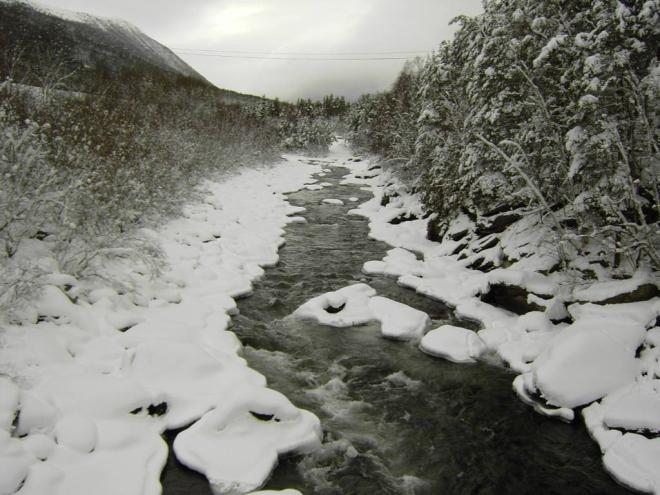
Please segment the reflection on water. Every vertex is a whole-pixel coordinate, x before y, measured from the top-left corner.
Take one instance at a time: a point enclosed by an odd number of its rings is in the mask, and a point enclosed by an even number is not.
[[[283,458],[268,484],[267,489],[296,488],[306,494],[609,494],[629,492],[615,484],[601,468],[599,451],[582,427],[540,417],[516,399],[511,387],[513,375],[505,369],[485,364],[459,365],[425,356],[413,344],[382,340],[377,324],[339,330],[287,317],[299,305],[314,296],[357,282],[367,282],[383,295],[429,313],[435,325],[450,323],[471,327],[471,323],[457,320],[444,305],[397,286],[393,278],[365,276],[360,270],[365,261],[382,258],[389,246],[369,239],[366,220],[345,213],[354,206],[347,198],[369,199],[370,195],[356,186],[338,185],[346,169],[336,168],[322,179],[335,184],[320,191],[302,191],[288,196],[293,204],[305,207],[307,223],[287,226],[286,245],[280,250],[280,261],[257,285],[253,296],[239,302],[240,315],[234,318],[233,330],[245,345],[244,355],[251,366],[268,377],[269,386],[284,393],[294,404],[318,414],[324,428],[324,446],[315,454]],[[168,475],[173,480],[193,475],[173,466]],[[323,198],[344,199],[346,206],[321,204]],[[187,493],[210,493],[195,489]]]

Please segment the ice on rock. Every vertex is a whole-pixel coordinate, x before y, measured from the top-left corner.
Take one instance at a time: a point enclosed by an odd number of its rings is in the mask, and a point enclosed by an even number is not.
[[[473,362],[482,354],[486,347],[480,337],[473,331],[463,328],[450,325],[444,325],[427,333],[422,339],[420,343],[420,349],[427,354],[437,357],[443,358],[458,363],[469,363]]]
[[[312,298],[294,311],[293,316],[297,318],[314,320],[322,324],[341,328],[362,325],[376,320],[381,323],[381,333],[384,337],[399,340],[420,338],[429,322],[429,317],[424,313],[401,303],[376,295],[376,290],[365,284],[356,284]]]
[[[318,418],[309,412],[297,409],[282,395],[275,391],[263,388],[245,388],[227,395],[227,399],[203,416],[199,421],[176,437],[174,444],[174,450],[179,461],[190,468],[205,474],[215,494],[230,495],[247,493],[262,486],[277,463],[279,455],[290,452],[307,452],[320,446],[321,430]]]
[[[347,327],[365,324],[373,320],[373,315],[369,305],[369,299],[376,295],[376,291],[368,285],[360,283],[318,296],[306,302],[293,312],[295,318],[315,320],[322,324],[337,327]]]
[[[399,340],[405,340],[421,338],[426,328],[431,321],[427,314],[403,304],[380,296],[374,296],[369,300],[369,305],[375,319],[379,321],[381,325],[381,333],[384,337]]]

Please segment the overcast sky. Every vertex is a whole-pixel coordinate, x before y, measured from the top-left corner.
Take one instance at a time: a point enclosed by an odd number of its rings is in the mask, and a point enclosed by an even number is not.
[[[411,56],[416,53],[391,53],[396,52],[427,52],[434,49],[443,39],[450,39],[454,29],[447,24],[458,14],[474,15],[481,11],[481,0],[192,0],[184,1],[158,0],[40,0],[42,5],[124,19],[136,25],[147,34],[179,53],[183,59],[214,84],[241,92],[293,100],[300,96],[316,98],[331,93],[353,98],[363,93],[387,89],[403,66],[404,60],[264,60],[257,57],[302,58],[393,58]],[[200,55],[181,54],[194,52]]]

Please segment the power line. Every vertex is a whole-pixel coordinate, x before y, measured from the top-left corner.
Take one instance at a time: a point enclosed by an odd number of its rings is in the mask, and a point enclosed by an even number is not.
[[[285,56],[301,56],[305,55],[314,56],[351,56],[392,55],[415,54],[427,54],[430,50],[391,51],[376,51],[354,52],[298,52],[276,51],[257,51],[235,50],[198,49],[196,48],[172,48],[176,51],[195,52],[203,52],[227,55],[241,54],[254,55]]]
[[[221,58],[238,59],[274,60],[287,60],[310,61],[361,61],[384,60],[408,60],[415,57],[363,57],[353,58],[303,57],[270,57],[258,56],[236,55],[228,55],[213,53],[188,53],[177,51],[173,52],[179,55],[184,55]]]

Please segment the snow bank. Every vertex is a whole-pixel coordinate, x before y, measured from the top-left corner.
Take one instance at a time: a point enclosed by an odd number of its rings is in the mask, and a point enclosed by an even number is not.
[[[337,327],[346,327],[363,325],[372,321],[378,321],[381,325],[381,333],[384,337],[399,340],[420,339],[430,320],[428,315],[416,309],[384,297],[376,296],[376,291],[372,288],[365,284],[356,284],[318,296],[308,301],[295,310],[292,316],[297,318],[314,320],[325,325]]]
[[[297,409],[282,396],[265,388],[265,378],[247,367],[245,360],[238,355],[241,345],[234,334],[226,330],[237,307],[233,298],[250,293],[253,280],[263,275],[263,267],[276,264],[284,227],[300,209],[288,205],[284,193],[302,188],[320,167],[304,165],[292,157],[271,168],[246,170],[222,183],[207,183],[208,198],[185,209],[184,216],[143,234],[159,241],[169,263],[161,277],[150,279],[140,262],[97,265],[98,273],[110,273],[122,283],[108,287],[100,278],[77,280],[61,272],[45,241],[25,255],[42,257],[33,261],[52,268],[44,293],[25,310],[22,324],[3,324],[0,357],[0,493],[14,493],[21,486],[20,495],[117,495],[155,495],[161,493],[160,474],[167,458],[167,447],[161,436],[163,430],[193,424],[176,438],[177,452],[187,464],[214,477],[212,484],[239,487],[240,494],[258,488],[273,468],[280,453],[314,448],[320,440],[319,422],[312,414]]]
[[[368,261],[362,268],[365,273],[396,277],[399,284],[454,307],[457,315],[479,322],[482,327],[477,333],[447,325],[431,331],[420,342],[421,351],[457,362],[472,362],[484,352],[495,353],[519,375],[514,379],[513,388],[520,399],[542,414],[568,421],[574,420],[574,408],[584,406],[585,421],[591,434],[601,447],[605,468],[623,484],[645,492],[660,493],[660,437],[647,438],[639,432],[657,433],[660,426],[660,328],[653,328],[660,313],[660,298],[634,303],[629,300],[648,299],[658,292],[657,273],[640,272],[628,280],[610,280],[600,268],[583,260],[585,267],[597,273],[599,281],[578,287],[562,273],[548,273],[557,262],[550,249],[538,249],[548,236],[548,229],[533,215],[526,216],[495,236],[485,237],[471,244],[477,225],[463,214],[451,222],[441,244],[427,240],[427,223],[418,197],[407,192],[390,173],[371,170],[371,164],[366,160],[358,163],[346,162],[351,171],[343,183],[358,184],[371,191],[374,197],[348,213],[367,217],[371,236],[392,246],[383,260]],[[515,296],[535,310],[519,315],[480,300],[493,286],[514,287]],[[494,264],[485,271],[467,268],[475,262]],[[514,264],[505,268],[500,265],[504,256]],[[587,302],[607,302],[615,304],[596,305]]]

